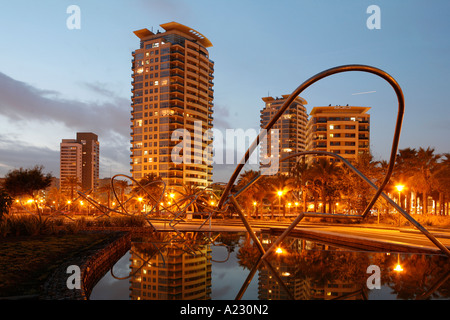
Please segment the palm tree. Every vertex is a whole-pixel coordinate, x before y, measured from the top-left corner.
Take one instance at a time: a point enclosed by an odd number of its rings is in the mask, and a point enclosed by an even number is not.
[[[303,208],[303,212],[306,212],[307,208],[306,207],[306,202],[308,190],[307,181],[311,181],[311,177],[309,167],[305,160],[304,156],[302,159],[298,161],[291,172],[290,171],[290,176],[294,179],[294,183],[295,189],[299,193],[298,195],[299,201],[301,197]]]
[[[311,167],[311,173],[314,177],[314,181],[319,183],[321,191],[321,197],[323,202],[324,212],[327,213],[326,206],[327,201],[329,202],[328,207],[328,211],[331,212],[331,202],[333,197],[336,193],[337,189],[335,183],[338,177],[342,172],[340,165],[335,162],[329,160],[325,158],[319,158]]]
[[[163,192],[163,186],[161,177],[160,177],[153,173],[146,175],[141,179],[139,180],[139,184],[146,190],[142,190],[137,184],[133,189],[133,193],[143,197],[148,197],[147,191],[152,197],[146,200],[156,207],[156,212],[159,213],[159,209],[160,205],[159,200]]]
[[[245,190],[239,195],[238,200],[247,212],[249,213],[252,211],[253,203],[257,201],[256,212],[256,216],[258,216],[258,204],[261,203],[265,193],[261,183],[263,178],[264,177],[260,177],[259,180],[254,183]],[[240,190],[253,180],[260,173],[253,170],[246,170],[240,175],[236,186],[238,190]]]
[[[410,210],[410,198],[413,193],[416,195],[418,191],[417,189],[417,185],[414,180],[414,176],[417,165],[417,150],[413,148],[406,148],[404,149],[400,149],[398,154],[396,158],[396,162],[393,174],[393,177],[398,184],[404,184],[408,186],[406,193],[407,201],[407,206],[406,211],[409,212]],[[414,209],[417,210],[417,197],[415,196],[415,200],[416,204]]]
[[[50,189],[48,195],[48,199],[55,204],[55,210],[59,210],[60,206],[60,205],[65,203],[65,197],[64,195],[59,188],[58,188],[55,187]]]
[[[78,189],[78,188],[81,184],[76,176],[69,176],[65,178],[63,182],[63,185],[69,187],[70,189],[70,200],[73,201],[74,197],[74,189]]]
[[[417,152],[417,156],[415,164],[416,167],[412,176],[414,183],[413,185],[417,188],[418,191],[422,193],[423,199],[422,203],[423,205],[423,213],[428,215],[428,197],[431,192],[437,184],[436,178],[434,174],[438,167],[438,161],[442,156],[438,154],[434,154],[435,149],[433,148],[427,147],[427,150],[420,147]]]
[[[120,201],[123,203],[124,203],[124,198],[126,189],[130,186],[126,180],[116,180],[114,184],[119,190]]]
[[[269,188],[267,188],[268,192],[266,193],[266,197],[271,201],[272,205],[272,219],[273,217],[273,205],[275,201],[279,201],[279,207],[281,204],[281,197],[284,196],[284,200],[289,199],[291,193],[295,188],[295,180],[287,175],[279,173],[276,175],[272,176],[267,180]],[[283,217],[285,217],[285,205],[283,202]],[[281,192],[282,195],[279,195],[278,192]]]
[[[441,162],[438,165],[434,174],[436,181],[436,188],[439,193],[439,209],[437,212],[442,215],[446,215],[445,209],[445,205],[446,200],[450,194],[450,153],[445,153]]]

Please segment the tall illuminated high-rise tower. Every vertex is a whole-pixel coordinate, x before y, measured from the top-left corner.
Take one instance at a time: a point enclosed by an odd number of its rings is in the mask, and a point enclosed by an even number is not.
[[[305,106],[308,101],[298,96],[290,105],[279,119],[275,123],[271,130],[267,134],[267,138],[260,143],[265,149],[262,156],[270,158],[276,157],[280,160],[285,157],[305,150],[306,134],[306,126],[308,117]],[[282,95],[282,98],[265,97],[261,99],[266,103],[260,114],[260,124],[262,130],[270,121],[279,110],[290,95]],[[298,159],[293,158],[279,164],[279,173],[287,174],[292,171]],[[278,140],[276,144],[272,145],[273,136],[275,129],[277,132]]]
[[[131,152],[132,177],[138,180],[149,174],[154,174],[162,178],[168,186],[173,187],[190,184],[207,187],[212,181],[212,145],[201,137],[212,128],[213,98],[213,82],[214,62],[210,60],[207,48],[212,46],[211,42],[204,36],[191,28],[175,22],[160,25],[165,31],[155,33],[147,29],[138,30],[133,32],[140,40],[140,47],[132,53],[132,71]],[[178,129],[187,130],[191,140],[183,139],[183,148],[190,153],[181,163],[174,162],[171,156],[175,146],[180,146],[180,140],[174,141],[172,134]],[[199,134],[195,137],[195,129]]]

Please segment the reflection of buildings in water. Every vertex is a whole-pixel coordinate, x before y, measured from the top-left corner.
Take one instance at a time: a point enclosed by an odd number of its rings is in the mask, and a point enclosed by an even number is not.
[[[170,245],[165,247],[160,251],[148,254],[141,252],[133,244],[131,259],[131,275],[148,260],[148,261],[135,275],[130,278],[130,299],[135,300],[197,300],[210,299],[211,293],[211,250],[210,245],[204,245],[196,247],[193,253],[184,251],[181,245]]]
[[[338,280],[329,281],[329,280],[320,281],[309,275],[299,274],[295,261],[289,258],[298,254],[306,250],[332,250],[330,246],[302,239],[293,239],[289,241],[289,253],[284,253],[284,257],[280,256],[270,259],[270,263],[289,291],[295,300],[327,300],[334,299],[348,295],[345,300],[354,300],[363,298],[361,294],[350,295],[357,291],[362,288],[360,284],[351,282]],[[258,298],[264,300],[285,300],[290,299],[289,295],[286,291],[277,281],[276,277],[265,266],[259,270]],[[262,244],[268,249],[272,243],[272,239],[263,235]],[[332,265],[326,265],[325,268],[332,268]]]
[[[352,283],[340,281],[326,281],[325,283],[315,282],[311,283],[311,295],[310,300],[326,300],[335,299],[342,296],[355,292],[361,287],[355,283]],[[360,295],[353,295],[345,299],[348,300],[355,300],[360,299],[363,297]]]

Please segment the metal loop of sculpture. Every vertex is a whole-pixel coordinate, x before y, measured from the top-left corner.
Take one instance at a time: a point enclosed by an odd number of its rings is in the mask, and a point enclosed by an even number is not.
[[[352,170],[367,183],[376,190],[374,195],[362,214],[356,218],[364,219],[380,196],[384,198],[409,221],[427,237],[446,255],[450,257],[450,251],[445,246],[383,192],[392,174],[395,163],[403,119],[405,105],[403,93],[399,85],[395,79],[384,71],[377,68],[365,65],[343,65],[345,66],[334,67],[319,73],[302,83],[286,100],[275,115],[257,137],[249,148],[231,176],[219,202],[219,208],[229,201],[234,204],[247,230],[250,234],[257,245],[264,259],[275,248],[275,244],[280,243],[295,227],[302,219],[306,215],[346,218],[355,218],[355,216],[341,215],[321,213],[301,213],[266,252],[255,235],[250,225],[244,215],[236,200],[237,196],[259,179],[260,175],[256,177],[234,195],[230,194],[232,187],[240,172],[248,160],[251,154],[280,117],[295,99],[298,96],[307,88],[316,82],[329,76],[340,73],[352,71],[359,71],[374,74],[386,80],[392,87],[397,95],[398,103],[398,110],[388,169],[384,179],[379,187],[375,186],[372,182],[354,167],[345,159],[333,153],[316,151],[302,152],[289,156],[280,160],[283,161],[295,157],[310,154],[320,154],[332,157],[336,157]]]

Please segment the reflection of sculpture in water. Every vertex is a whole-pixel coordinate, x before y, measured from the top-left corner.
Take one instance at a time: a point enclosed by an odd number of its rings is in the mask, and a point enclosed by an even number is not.
[[[450,270],[447,264],[448,260],[445,256],[439,255],[411,254],[393,254],[382,252],[359,252],[317,243],[297,238],[287,238],[280,253],[273,252],[267,259],[273,269],[261,266],[258,271],[258,299],[286,300],[291,296],[296,300],[369,299],[372,293],[377,293],[377,289],[369,290],[366,283],[368,278],[367,267],[371,265],[378,265],[381,269],[381,284],[388,293],[384,293],[395,299],[409,299],[450,298]],[[255,245],[249,242],[243,244],[238,253],[239,264],[250,270],[254,267],[254,263],[260,255]],[[266,247],[275,241],[276,237],[262,233],[262,242]],[[402,272],[396,271],[397,265],[401,265]],[[274,277],[273,270],[277,271],[278,279]]]

